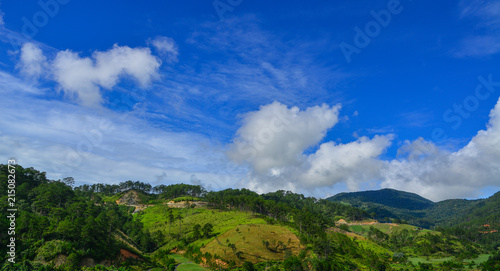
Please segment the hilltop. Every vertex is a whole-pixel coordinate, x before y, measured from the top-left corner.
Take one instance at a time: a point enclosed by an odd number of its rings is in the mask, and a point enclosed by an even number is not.
[[[409,210],[422,210],[433,206],[435,203],[414,193],[413,193],[386,188],[385,189],[377,190],[354,192],[343,192],[327,199],[331,201],[340,201],[347,202],[355,206],[362,206],[362,204],[367,202],[379,204],[390,207]]]

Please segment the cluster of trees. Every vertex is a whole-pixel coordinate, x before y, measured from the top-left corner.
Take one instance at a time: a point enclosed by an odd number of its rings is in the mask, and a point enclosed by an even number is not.
[[[164,185],[158,185],[153,188],[153,192],[159,194],[161,198],[166,199],[171,199],[183,196],[199,197],[203,197],[207,193],[206,189],[199,185],[194,185],[184,184],[180,184]]]
[[[426,234],[422,234],[418,231],[410,231],[405,229],[387,234],[372,226],[371,226],[366,233],[367,237],[378,244],[394,251],[403,251],[414,254],[428,256],[438,253],[443,256],[449,256],[453,255],[463,259],[476,258],[481,251],[478,247],[471,243],[462,241],[453,236],[443,233],[439,234],[435,234],[428,232]]]
[[[439,227],[438,230],[444,233],[455,236],[465,241],[479,244],[492,252],[496,252],[500,247],[500,212],[497,211],[500,206],[500,192],[498,192],[487,199],[476,201],[473,206],[468,208],[462,213],[462,218],[452,221],[454,223],[447,227]]]
[[[198,185],[181,184],[163,185],[152,186],[151,184],[138,181],[133,181],[129,180],[118,184],[106,184],[100,183],[90,184],[86,184],[73,188],[77,191],[88,194],[91,193],[97,193],[107,195],[111,195],[130,190],[135,190],[140,191],[146,194],[158,194],[161,198],[168,199],[183,196],[201,197],[207,192],[202,186]],[[74,183],[73,177],[64,178],[62,182],[69,184]]]
[[[491,256],[490,256],[488,260],[482,264],[482,267],[484,271],[493,271],[500,270],[500,252],[497,252],[495,255]]]
[[[264,215],[277,222],[285,223],[297,228],[301,234],[312,235],[322,232],[327,228],[335,225],[334,216],[341,216],[348,217],[357,220],[369,217],[365,211],[349,206],[324,200],[320,200],[287,191],[281,191],[260,195],[247,189],[227,189],[222,191],[212,192],[208,192],[205,196],[205,200],[212,206],[216,208],[225,209],[229,208],[252,212]]]
[[[95,198],[89,196],[77,189],[73,190],[68,184],[72,181],[68,179],[56,181],[48,180],[44,172],[40,172],[32,168],[24,168],[16,165],[15,170],[17,187],[15,195],[16,201],[16,228],[15,233],[17,254],[15,259],[19,266],[28,265],[31,271],[41,267],[36,266],[34,259],[50,261],[60,254],[68,255],[67,264],[60,269],[73,270],[78,269],[80,260],[87,257],[99,261],[106,259],[115,259],[121,247],[129,249],[127,245],[116,240],[112,235],[117,231],[127,232],[131,237],[131,241],[143,251],[150,251],[155,248],[147,231],[142,228],[142,224],[134,222],[126,207],[113,204],[96,204]],[[8,229],[6,192],[8,169],[7,165],[0,165],[0,192],[2,196],[0,210],[1,215],[0,224],[4,229]],[[0,251],[0,260],[6,262],[6,246],[1,246]],[[7,231],[0,231],[2,240],[8,240]],[[15,271],[15,265],[11,266],[7,262],[5,268]]]
[[[150,193],[153,189],[150,184],[137,181],[134,182],[130,180],[116,184],[105,184],[101,183],[89,184],[85,184],[74,188],[77,191],[95,193],[101,193],[105,195],[110,195],[114,194],[133,189],[141,191],[145,193]]]

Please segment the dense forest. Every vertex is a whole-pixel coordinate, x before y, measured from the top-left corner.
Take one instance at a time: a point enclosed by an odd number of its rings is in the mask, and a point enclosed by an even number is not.
[[[411,227],[400,226],[398,231],[385,231],[381,223],[378,227],[350,224],[339,224],[338,221],[372,221],[374,214],[353,205],[314,198],[286,191],[259,194],[246,189],[228,189],[220,191],[208,191],[200,185],[181,184],[153,186],[139,181],[127,181],[116,184],[87,184],[75,187],[75,180],[69,177],[61,180],[49,180],[44,172],[20,166],[0,165],[0,172],[2,203],[0,225],[4,230],[0,232],[3,241],[15,237],[15,263],[9,260],[9,246],[1,246],[2,270],[173,270],[180,264],[174,259],[180,254],[210,269],[243,270],[458,270],[464,266],[453,262],[439,265],[413,264],[408,256],[431,257],[454,257],[461,260],[473,259],[482,255],[493,255],[478,267],[487,270],[498,267],[498,234],[485,234],[477,230],[477,225],[489,220],[493,226],[498,225],[499,194],[472,206],[475,208],[468,211],[466,220],[456,220],[450,225],[437,227],[433,230],[416,231]],[[269,228],[271,233],[279,230],[287,233],[289,238],[282,241],[275,238],[263,239],[257,252],[272,256],[253,261],[252,255],[241,246],[250,242],[244,238],[258,238],[250,232],[255,225]],[[11,213],[15,213],[15,233],[10,235],[7,230],[11,225]],[[117,204],[124,196],[135,197],[132,204]],[[218,240],[231,233],[244,241],[236,239]],[[8,182],[15,177],[15,190]],[[223,248],[222,252],[213,248],[213,244]],[[436,205],[419,199],[420,204]],[[14,192],[15,204],[9,204]],[[166,203],[177,204],[175,208],[168,207]],[[244,236],[242,231],[246,226],[247,231]]]

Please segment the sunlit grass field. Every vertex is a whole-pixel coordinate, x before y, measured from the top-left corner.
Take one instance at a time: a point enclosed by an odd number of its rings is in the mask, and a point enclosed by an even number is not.
[[[206,245],[201,252],[209,252],[212,254],[216,254],[227,260],[233,260],[237,263],[248,261],[254,262],[274,260],[283,260],[285,256],[283,245],[289,250],[291,254],[296,255],[300,252],[300,242],[296,235],[289,229],[285,227],[276,225],[256,224],[240,225],[226,232]],[[269,242],[269,250],[263,243],[264,240]],[[239,259],[236,255],[236,250],[242,252]],[[234,244],[236,248],[234,251],[228,244]],[[276,249],[280,242],[283,244]]]

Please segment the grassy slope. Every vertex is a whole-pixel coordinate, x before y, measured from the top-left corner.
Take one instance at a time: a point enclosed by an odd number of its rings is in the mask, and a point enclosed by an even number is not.
[[[205,209],[198,208],[194,209],[180,209],[172,208],[173,215],[177,216],[179,213],[182,217],[181,224],[183,235],[190,234],[195,224],[200,224],[211,223],[214,227],[214,234],[218,235],[231,229],[238,225],[245,224],[266,224],[265,220],[247,212],[233,211],[225,211]],[[169,224],[167,216],[165,215],[169,208],[167,205],[157,205],[146,209],[136,216],[144,225],[150,232],[161,231],[168,237],[168,230]],[[172,234],[179,234],[179,222],[177,219],[172,223],[171,230]]]
[[[276,245],[279,240],[291,249],[293,254],[299,254],[299,242],[295,234],[285,227],[279,226],[267,225],[265,220],[247,212],[235,211],[224,211],[198,208],[194,209],[186,209],[172,209],[174,216],[182,215],[182,230],[183,236],[190,235],[194,225],[199,224],[211,223],[214,227],[214,235],[218,236],[217,241],[214,237],[207,239],[200,239],[193,244],[202,246],[202,252],[209,252],[220,256],[227,261],[233,260],[239,265],[244,261],[259,262],[267,260],[278,260],[284,258],[284,251],[275,252],[269,251],[262,243],[263,239],[271,242],[274,238]],[[362,247],[378,254],[386,254],[393,255],[391,251],[362,236],[373,226],[385,233],[390,234],[406,229],[419,235],[429,232],[433,234],[440,234],[439,232],[427,230],[414,231],[415,226],[403,224],[398,225],[381,223],[372,225],[355,225],[350,226],[350,230],[355,233],[347,236],[353,239]],[[165,205],[157,205],[147,209],[137,216],[151,232],[161,231],[168,243],[163,248],[173,248],[178,242],[168,236],[168,220],[165,214],[170,209]],[[227,239],[231,243],[236,245],[237,250],[242,252],[242,258],[238,259],[235,253],[228,245]],[[171,234],[179,234],[179,221],[177,220],[171,224]],[[430,262],[437,263],[454,258],[430,259]],[[413,257],[412,261],[428,262],[420,257]],[[290,245],[287,244],[290,237]]]
[[[349,226],[350,230],[355,233],[362,235],[363,235],[364,232],[368,232],[370,227],[372,226],[377,229],[389,235],[396,232],[403,231],[401,230],[406,229],[409,231],[413,231],[417,227],[416,226],[404,224],[381,223],[377,224],[367,225],[355,225]],[[424,229],[418,231],[419,235],[421,235],[425,234],[429,232],[433,234],[441,234],[438,232],[430,230]],[[396,225],[398,226],[393,226]]]
[[[427,259],[426,257],[412,257],[408,259],[416,266],[419,263],[429,263],[435,265],[440,264],[446,261],[456,261],[461,262],[459,261],[461,260],[456,260],[455,257],[435,258],[431,258]],[[473,260],[476,265],[481,264],[488,260],[488,258],[492,255],[488,254],[482,254],[477,257],[478,258],[472,259],[470,259],[461,261],[462,262],[463,262],[465,266],[469,265]]]
[[[211,223],[214,227],[214,237],[207,239],[201,239],[194,242],[195,245],[202,246],[202,252],[207,252],[218,255],[226,261],[234,260],[238,265],[246,260],[254,263],[269,260],[280,260],[284,259],[285,253],[281,246],[276,253],[264,247],[263,241],[268,241],[271,245],[280,241],[296,256],[299,252],[299,240],[294,232],[287,227],[275,225],[268,225],[265,220],[251,213],[238,211],[224,211],[198,208],[194,209],[178,209],[172,208],[173,216],[182,215],[182,229],[183,235],[190,235],[195,224],[200,224]],[[156,205],[145,210],[136,216],[153,235],[156,231],[160,231],[165,235],[166,244],[162,247],[165,249],[173,249],[176,245],[178,241],[168,236],[168,230],[169,224],[166,214],[169,209],[166,205]],[[243,252],[241,260],[237,258],[233,250],[229,248],[227,240],[236,246],[237,250]],[[179,234],[179,221],[177,220],[171,224],[171,235]]]
[[[217,239],[212,241],[202,248],[202,252],[209,252],[212,254],[216,254],[229,261],[233,260],[237,263],[244,261],[259,262],[273,260],[283,260],[285,255],[284,251],[280,249],[275,252],[268,249],[264,246],[263,241],[270,241],[270,247],[276,247],[280,241],[284,243],[293,255],[298,255],[300,248],[300,242],[296,235],[289,229],[285,227],[276,225],[256,224],[240,225],[220,235]],[[238,259],[233,251],[227,244],[235,244],[237,251],[242,251],[242,260]]]
[[[202,271],[209,270],[197,264],[193,263],[188,259],[179,255],[174,254],[169,256],[174,259],[176,262],[181,263],[177,266],[176,270],[179,271]]]
[[[377,254],[387,254],[391,255],[394,253],[390,251],[390,250],[379,245],[369,239],[365,238],[361,236],[357,236],[347,235],[350,237],[363,248],[374,252]]]

